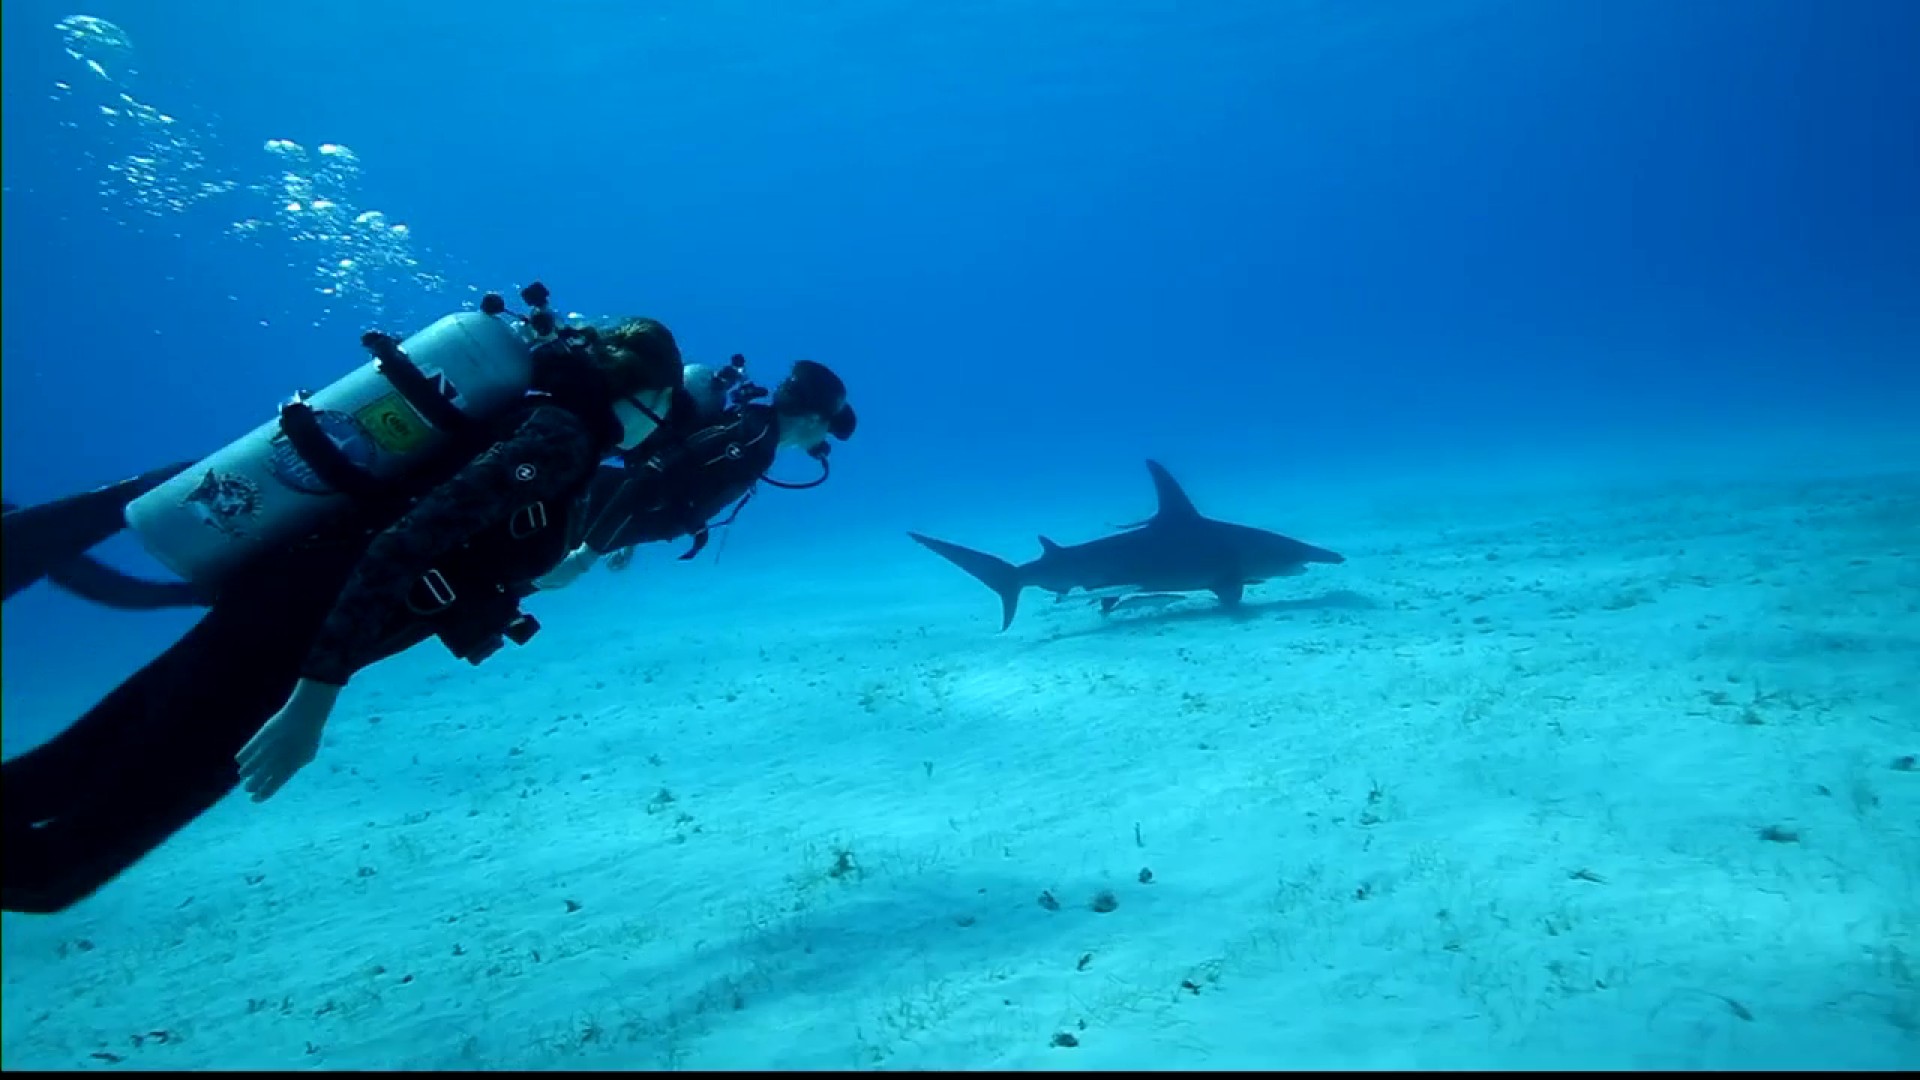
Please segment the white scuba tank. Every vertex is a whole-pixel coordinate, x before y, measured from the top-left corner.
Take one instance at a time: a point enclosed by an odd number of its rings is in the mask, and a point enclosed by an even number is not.
[[[298,398],[275,417],[127,506],[127,525],[152,555],[180,577],[208,585],[253,554],[300,539],[351,504],[351,496],[321,478],[344,463],[375,481],[394,480],[434,457],[451,436],[428,417],[444,414],[447,406],[472,420],[486,420],[522,398],[533,380],[533,342],[521,328],[494,314],[462,312],[445,316],[399,343],[400,364],[377,357],[310,397]],[[335,449],[333,469],[320,469],[294,446],[287,410],[300,410],[309,436],[316,428]],[[408,394],[438,398],[415,405]]]
[[[726,387],[714,369],[704,364],[695,363],[683,365],[683,385],[695,404],[695,415],[703,420],[719,414],[726,407]]]

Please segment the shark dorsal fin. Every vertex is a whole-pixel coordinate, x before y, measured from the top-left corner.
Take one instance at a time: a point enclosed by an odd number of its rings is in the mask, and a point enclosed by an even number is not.
[[[1158,503],[1154,521],[1166,522],[1200,518],[1200,514],[1178,483],[1158,462],[1148,460],[1146,464],[1155,485]]]
[[[1060,546],[1045,535],[1038,536],[1039,543],[1043,550],[1043,556],[1054,553],[1060,550]]]

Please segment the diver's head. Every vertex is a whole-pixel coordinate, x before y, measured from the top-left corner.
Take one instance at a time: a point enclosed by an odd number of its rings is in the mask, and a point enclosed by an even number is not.
[[[597,334],[599,347],[594,353],[597,365],[605,377],[615,413],[623,426],[623,435],[618,444],[622,450],[631,450],[652,433],[671,406],[675,389],[683,384],[682,356],[673,335],[664,324],[649,318],[631,318]]]
[[[773,393],[771,404],[780,419],[781,445],[811,450],[823,444],[829,434],[843,440],[853,434],[853,416],[843,381],[826,366],[810,360],[800,360],[795,363],[791,372]]]

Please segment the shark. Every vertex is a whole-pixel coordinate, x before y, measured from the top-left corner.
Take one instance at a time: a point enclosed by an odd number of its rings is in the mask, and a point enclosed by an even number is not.
[[[1212,592],[1227,609],[1239,607],[1246,586],[1301,573],[1311,564],[1344,564],[1345,556],[1268,530],[1212,519],[1201,514],[1173,476],[1157,461],[1145,462],[1157,493],[1156,513],[1113,534],[1080,544],[1062,546],[1042,534],[1040,557],[1020,566],[990,554],[911,531],[909,537],[981,581],[1002,599],[1002,632],[1012,625],[1022,593],[1029,588],[1043,589],[1061,600],[1078,589],[1101,598],[1107,614],[1131,595]]]

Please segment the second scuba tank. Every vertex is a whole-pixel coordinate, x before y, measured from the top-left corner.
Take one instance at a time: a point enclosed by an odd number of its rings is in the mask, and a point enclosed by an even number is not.
[[[127,506],[126,522],[148,551],[177,575],[200,584],[211,584],[252,555],[302,538],[347,507],[356,496],[381,494],[387,485],[432,459],[463,429],[493,417],[524,396],[533,379],[535,339],[493,311],[449,314],[400,342],[379,333],[362,338],[373,359],[317,393],[282,405],[280,414]]]

